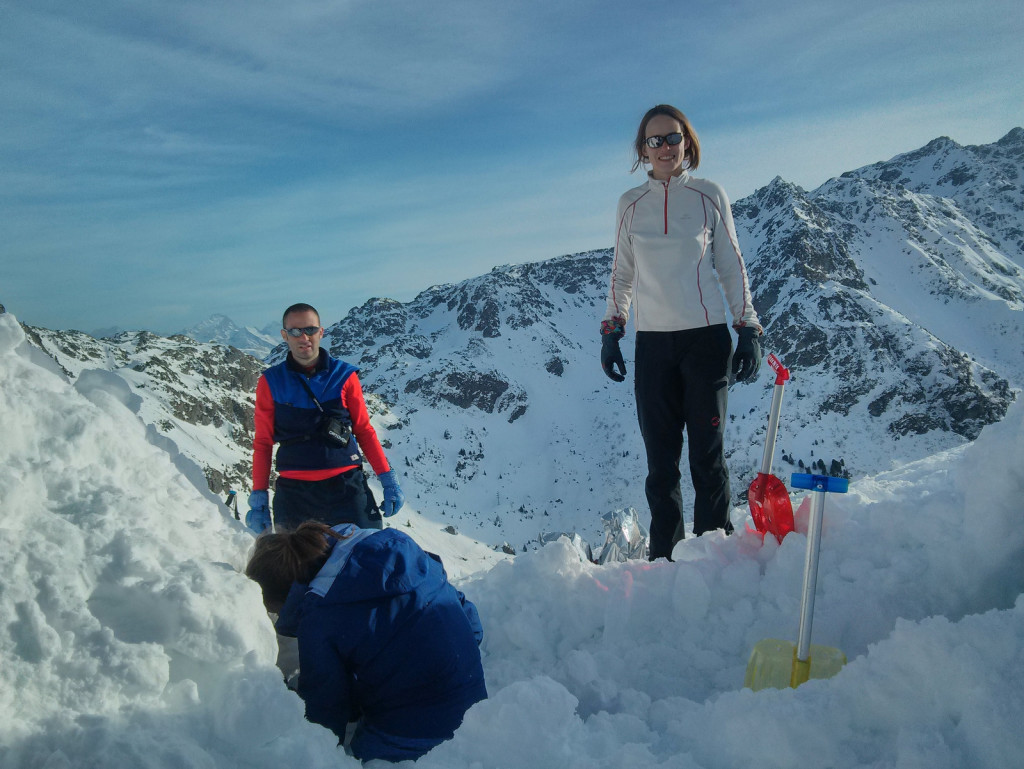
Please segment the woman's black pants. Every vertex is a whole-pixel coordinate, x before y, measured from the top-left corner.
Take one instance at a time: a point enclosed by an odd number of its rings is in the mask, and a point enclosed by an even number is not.
[[[689,466],[694,489],[694,535],[717,529],[733,530],[729,517],[731,491],[723,444],[732,342],[731,333],[725,324],[674,332],[638,332],[636,336],[635,391],[639,424],[647,455],[648,471],[645,489],[652,516],[650,532],[650,558],[670,557],[674,545],[685,536],[679,468],[685,432],[689,440]]]

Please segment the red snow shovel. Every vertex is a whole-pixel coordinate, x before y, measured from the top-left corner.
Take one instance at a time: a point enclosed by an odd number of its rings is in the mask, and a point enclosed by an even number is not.
[[[772,533],[780,544],[788,532],[795,530],[792,506],[786,486],[780,479],[771,474],[771,469],[781,409],[782,397],[786,381],[790,378],[790,373],[774,354],[768,354],[767,361],[776,374],[765,446],[760,471],[748,487],[748,501],[751,514],[758,532],[763,535],[767,532]]]
[[[845,654],[837,648],[810,644],[825,496],[826,492],[847,493],[848,479],[819,475],[793,474],[790,481],[795,488],[810,489],[813,493],[805,565],[797,644],[775,639],[763,639],[755,645],[746,670],[744,686],[757,691],[766,688],[795,688],[811,679],[831,678],[848,662]]]

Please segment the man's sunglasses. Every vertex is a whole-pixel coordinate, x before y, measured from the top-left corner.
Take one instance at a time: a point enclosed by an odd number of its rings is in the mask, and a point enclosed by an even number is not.
[[[294,338],[298,338],[304,335],[311,337],[316,336],[320,331],[320,327],[314,326],[298,328],[288,328],[284,329],[288,335]]]
[[[646,145],[651,148],[656,148],[661,147],[665,142],[672,147],[681,143],[683,139],[683,133],[675,132],[664,136],[657,135],[648,137],[645,140]]]

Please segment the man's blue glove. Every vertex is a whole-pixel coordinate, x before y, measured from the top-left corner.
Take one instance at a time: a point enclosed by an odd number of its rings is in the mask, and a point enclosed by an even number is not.
[[[269,506],[269,498],[267,490],[256,490],[251,493],[248,498],[248,503],[250,508],[246,516],[245,523],[257,535],[272,527]]]
[[[743,326],[737,330],[738,340],[733,357],[733,373],[735,381],[742,382],[753,380],[756,376],[761,364],[761,351],[757,337],[759,333],[757,329],[749,326]]]
[[[394,515],[401,509],[404,504],[404,496],[397,481],[394,470],[390,470],[378,477],[383,487],[384,497],[383,508],[382,512],[384,517],[390,517]]]

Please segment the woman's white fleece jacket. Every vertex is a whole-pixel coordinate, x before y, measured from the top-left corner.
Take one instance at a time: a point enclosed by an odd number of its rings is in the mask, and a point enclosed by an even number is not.
[[[733,327],[753,326],[760,333],[762,328],[752,304],[747,274],[735,233],[728,196],[717,183],[691,176],[686,171],[666,183],[649,177],[648,182],[625,193],[619,200],[615,249],[605,320],[620,318],[625,322],[632,312],[637,331],[676,331],[727,323],[726,306],[728,302]]]

